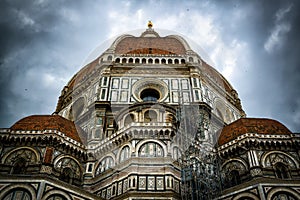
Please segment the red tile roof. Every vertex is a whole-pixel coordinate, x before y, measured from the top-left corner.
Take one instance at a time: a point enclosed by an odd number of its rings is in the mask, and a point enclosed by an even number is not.
[[[76,126],[73,122],[58,115],[33,115],[24,118],[15,123],[10,129],[16,131],[16,130],[23,131],[36,131],[51,130],[55,130],[59,131],[63,133],[70,138],[78,142],[82,143],[82,139],[78,135],[83,133],[83,131],[80,127]]]
[[[237,138],[237,137],[247,133],[269,134],[278,135],[287,135],[291,134],[291,131],[278,121],[272,119],[256,118],[242,118],[224,127],[221,132],[218,141],[218,145],[222,145],[231,141]]]
[[[116,54],[134,54],[132,53],[141,54],[173,54],[182,55],[186,53],[186,50],[182,43],[178,40],[174,38],[166,37],[127,37],[123,39],[117,44],[115,51]],[[153,52],[145,51],[145,49],[149,50],[149,48],[153,50],[151,51]]]

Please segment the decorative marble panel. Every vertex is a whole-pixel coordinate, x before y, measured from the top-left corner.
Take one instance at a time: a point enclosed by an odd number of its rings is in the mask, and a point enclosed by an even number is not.
[[[172,84],[172,89],[176,90],[180,89],[179,88],[178,80],[174,79],[172,79],[171,86]]]
[[[121,91],[121,96],[120,101],[125,102],[127,102],[128,98],[128,91]]]
[[[119,182],[118,185],[118,195],[122,194],[122,182]]]
[[[129,85],[129,80],[128,79],[124,79],[122,80],[122,84],[121,88],[124,89],[128,89]]]
[[[184,80],[186,79],[182,80],[181,81],[181,89],[186,90],[190,89],[189,88],[188,85],[189,87],[188,82],[188,80]]]
[[[118,91],[112,91],[111,94],[111,101],[118,101]]]
[[[111,196],[111,188],[110,186],[107,190],[107,196],[106,194],[108,200]]]
[[[156,180],[156,184],[157,190],[163,190],[164,188],[164,177],[157,177]]]
[[[149,176],[148,179],[148,190],[155,190],[155,177],[151,176]]]
[[[178,101],[179,103],[179,99],[178,92],[173,91],[172,94],[172,101],[177,103]]]
[[[139,176],[139,189],[142,190],[146,190],[146,177],[145,176],[141,176],[140,178]]]
[[[114,78],[112,81],[112,88],[115,89],[119,88],[119,79]]]
[[[124,180],[123,187],[123,192],[126,192],[128,187],[128,180],[126,180],[128,179]]]
[[[183,102],[190,102],[190,97],[188,92],[182,92],[183,98]]]

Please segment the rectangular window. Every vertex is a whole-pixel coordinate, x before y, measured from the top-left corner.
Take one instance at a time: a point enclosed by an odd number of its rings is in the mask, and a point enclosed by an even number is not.
[[[106,89],[101,89],[101,100],[105,100],[106,94]]]
[[[108,77],[103,77],[102,81],[102,85],[105,86],[107,86]]]
[[[200,100],[199,95],[199,91],[197,90],[195,90],[195,98],[196,100]]]
[[[94,164],[90,163],[89,162],[87,172],[92,172],[93,166],[93,165]]]
[[[198,87],[198,82],[197,78],[193,78],[193,85],[194,87]]]

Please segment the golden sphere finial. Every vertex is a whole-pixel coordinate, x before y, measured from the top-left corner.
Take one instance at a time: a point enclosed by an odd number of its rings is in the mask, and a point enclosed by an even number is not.
[[[150,19],[148,22],[148,28],[152,28],[153,25]]]

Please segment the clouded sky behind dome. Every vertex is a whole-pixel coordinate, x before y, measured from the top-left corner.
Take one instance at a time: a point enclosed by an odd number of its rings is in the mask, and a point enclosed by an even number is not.
[[[248,117],[260,117],[273,118],[283,123],[294,132],[300,132],[300,58],[299,54],[300,44],[300,1],[294,0],[252,0],[236,1],[232,0],[216,1],[211,0],[185,1],[125,1],[99,0],[79,1],[63,0],[52,1],[48,0],[1,0],[0,5],[0,93],[0,127],[9,127],[18,120],[26,116],[34,114],[50,114],[54,112],[61,89],[82,66],[93,50],[109,39],[117,35],[137,29],[146,30],[148,20],[152,20],[155,30],[163,29],[175,31],[189,38],[201,47],[213,62],[216,69],[223,74],[238,92],[244,109]]]

